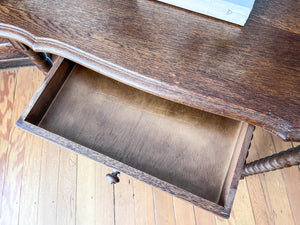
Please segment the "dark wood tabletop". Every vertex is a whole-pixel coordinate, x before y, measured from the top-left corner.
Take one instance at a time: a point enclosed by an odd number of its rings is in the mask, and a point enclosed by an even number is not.
[[[127,0],[92,0],[88,1],[76,0],[50,1],[26,0],[5,0],[0,2],[0,36],[17,40],[29,46],[36,51],[45,51],[63,56],[105,75],[130,85],[162,97],[214,113],[260,126],[278,135],[285,140],[300,141],[300,1],[292,0],[256,0],[253,10],[245,26],[241,27],[154,1],[146,0],[131,1]]]

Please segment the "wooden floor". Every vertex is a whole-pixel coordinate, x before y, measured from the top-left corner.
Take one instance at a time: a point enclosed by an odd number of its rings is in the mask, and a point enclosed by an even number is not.
[[[0,225],[56,225],[106,224],[127,225],[210,225],[233,224],[239,225],[256,224],[276,224],[281,225],[300,224],[300,172],[297,166],[261,175],[253,176],[240,181],[231,216],[229,220],[223,219],[152,187],[122,174],[120,183],[116,185],[109,185],[105,179],[105,175],[110,169],[49,142],[25,132],[14,125],[29,100],[43,79],[43,74],[33,67],[26,67],[18,69],[0,70]],[[257,127],[255,132],[248,158],[249,161],[289,148],[300,143],[286,143]]]

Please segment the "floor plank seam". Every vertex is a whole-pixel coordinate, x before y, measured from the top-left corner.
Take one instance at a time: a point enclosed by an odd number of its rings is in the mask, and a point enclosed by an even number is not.
[[[10,144],[11,146],[9,139],[10,141],[13,129],[14,124],[13,123],[13,115],[14,111],[13,111],[15,103],[16,90],[18,78],[17,80],[17,71],[14,72],[15,79],[14,90],[14,92],[13,97],[11,117],[10,124],[10,128],[8,138],[8,143],[6,151],[6,162],[3,173],[3,186],[1,195],[1,199],[3,199],[4,195],[5,184],[6,184],[7,171],[9,160]],[[2,200],[0,207],[0,212],[2,212],[3,205],[3,201]]]
[[[154,212],[154,215],[155,225],[157,225],[157,218],[156,211],[155,196],[155,192],[153,187],[151,187],[152,191],[153,206],[154,210],[153,208]]]
[[[132,185],[132,193],[133,203],[134,211],[133,209],[134,219],[134,224],[136,225],[136,213],[135,198],[134,185],[134,181],[133,180],[131,181],[132,183],[131,187]]]
[[[59,156],[59,162],[57,175],[58,179],[57,184],[56,190],[57,188],[56,195],[56,225],[57,225],[58,217],[58,210],[57,212],[58,208],[57,210],[58,202],[59,192],[59,188],[61,180],[59,174],[60,176],[61,162],[61,147],[59,147],[59,153],[58,158]]]
[[[259,184],[263,193],[264,200],[266,204],[266,205],[268,208],[267,207],[267,211],[271,211],[269,210],[272,209],[272,205],[270,208],[270,201],[267,200],[266,191],[265,193],[264,187],[262,183],[262,179],[265,179],[265,174],[257,174],[259,175],[255,175],[253,176],[258,176],[258,178]],[[259,158],[258,150],[259,152],[259,150],[257,146],[256,140],[253,137],[253,146],[256,150],[256,158]],[[274,213],[273,210],[271,210],[273,215],[274,217]],[[254,218],[256,218],[255,216],[254,214]]]
[[[113,206],[114,214],[114,225],[116,225],[116,210],[115,201],[116,203],[115,198],[115,185],[113,185],[113,204],[114,208]]]
[[[257,218],[255,217],[254,210],[251,197],[250,198],[248,187],[248,179],[246,176],[245,181],[246,183],[247,193],[249,197],[251,208],[252,215],[254,220],[255,224],[257,224]]]
[[[288,192],[286,184],[286,180],[285,176],[283,172],[283,169],[280,169],[280,173],[282,177],[284,183],[284,187],[287,197],[289,205],[293,219],[294,224],[296,224],[295,216],[293,211],[292,208],[289,195],[288,196]],[[271,137],[274,148],[275,153],[279,153],[279,151],[283,151],[286,149],[280,149],[278,152],[278,149],[275,143],[274,138],[271,134]],[[291,147],[293,147],[292,143],[291,142]]]
[[[75,225],[77,225],[77,215],[76,217],[77,213],[77,199],[78,187],[77,183],[78,185],[78,154],[76,154],[76,186],[74,195],[75,201],[74,201],[75,203],[75,207],[74,214],[75,220],[74,218],[75,222]]]
[[[37,202],[38,206],[37,207],[36,218],[36,222],[38,225],[39,211],[39,207],[38,207],[40,204],[39,205],[40,201],[40,194],[41,184],[40,186],[41,181],[42,167],[42,163],[40,163],[40,175],[39,180],[38,197]],[[44,146],[44,139],[42,142],[42,147],[41,145],[42,149],[41,154],[41,159],[40,157],[41,162],[42,162]]]
[[[172,201],[173,209],[174,217],[175,225],[177,225],[176,215],[175,206],[174,200],[174,196],[172,194]]]
[[[96,198],[97,194],[97,181],[96,183],[97,177],[97,168],[96,163],[97,162],[93,161],[94,167],[94,177],[95,175],[94,179],[95,183],[94,181],[94,191],[93,195],[95,196],[93,196],[94,202],[93,200],[95,211],[96,214],[97,212],[96,213],[97,206],[96,208],[97,204],[97,196]],[[93,222],[94,222],[94,225],[96,225],[96,216]]]
[[[21,202],[21,197],[23,186],[23,180],[24,170],[25,166],[26,166],[24,161],[25,161],[26,154],[28,149],[24,149],[24,155],[22,168],[22,172],[20,184],[19,200],[18,215],[18,220],[17,224],[19,225],[20,221],[19,222],[20,218]],[[28,136],[26,133],[25,136]]]
[[[193,207],[194,221],[195,225],[197,225],[197,223],[195,211],[195,206],[193,206]]]

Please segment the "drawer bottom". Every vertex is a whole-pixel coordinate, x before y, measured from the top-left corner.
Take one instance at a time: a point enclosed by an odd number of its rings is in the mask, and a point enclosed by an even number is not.
[[[98,160],[121,171],[128,172],[123,165],[128,166],[134,170],[129,174],[138,177],[143,173],[143,180],[151,184],[155,183],[157,178],[163,182],[159,187],[167,183],[184,191],[178,196],[183,198],[182,193],[187,192],[221,206],[226,204],[233,177],[238,161],[248,126],[247,124],[227,118],[209,113],[164,99],[136,89],[97,73],[79,65],[75,66],[68,70],[64,70],[64,76],[57,72],[44,88],[36,103],[26,117],[25,121],[41,129],[64,138],[63,145],[70,148],[69,141],[89,149],[90,153],[98,153],[121,164],[106,163],[106,158]],[[40,109],[43,102],[47,109]],[[163,188],[168,191],[168,185]],[[177,195],[170,189],[170,193]],[[47,137],[49,133],[42,135]],[[57,82],[60,78],[62,82]],[[62,140],[57,142],[62,144]]]

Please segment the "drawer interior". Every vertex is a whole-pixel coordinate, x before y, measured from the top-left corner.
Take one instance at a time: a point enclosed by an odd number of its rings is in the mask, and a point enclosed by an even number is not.
[[[39,95],[35,98],[35,103],[26,114],[24,120],[29,123],[81,145],[115,160],[212,202],[224,206],[224,195],[229,193],[223,190],[231,183],[227,181],[232,178],[228,174],[233,163],[238,163],[233,159],[239,156],[241,147],[237,147],[243,126],[241,122],[209,113],[155,96],[114,80],[77,64],[71,66],[69,61],[64,67],[63,63],[58,71],[42,85]]]

